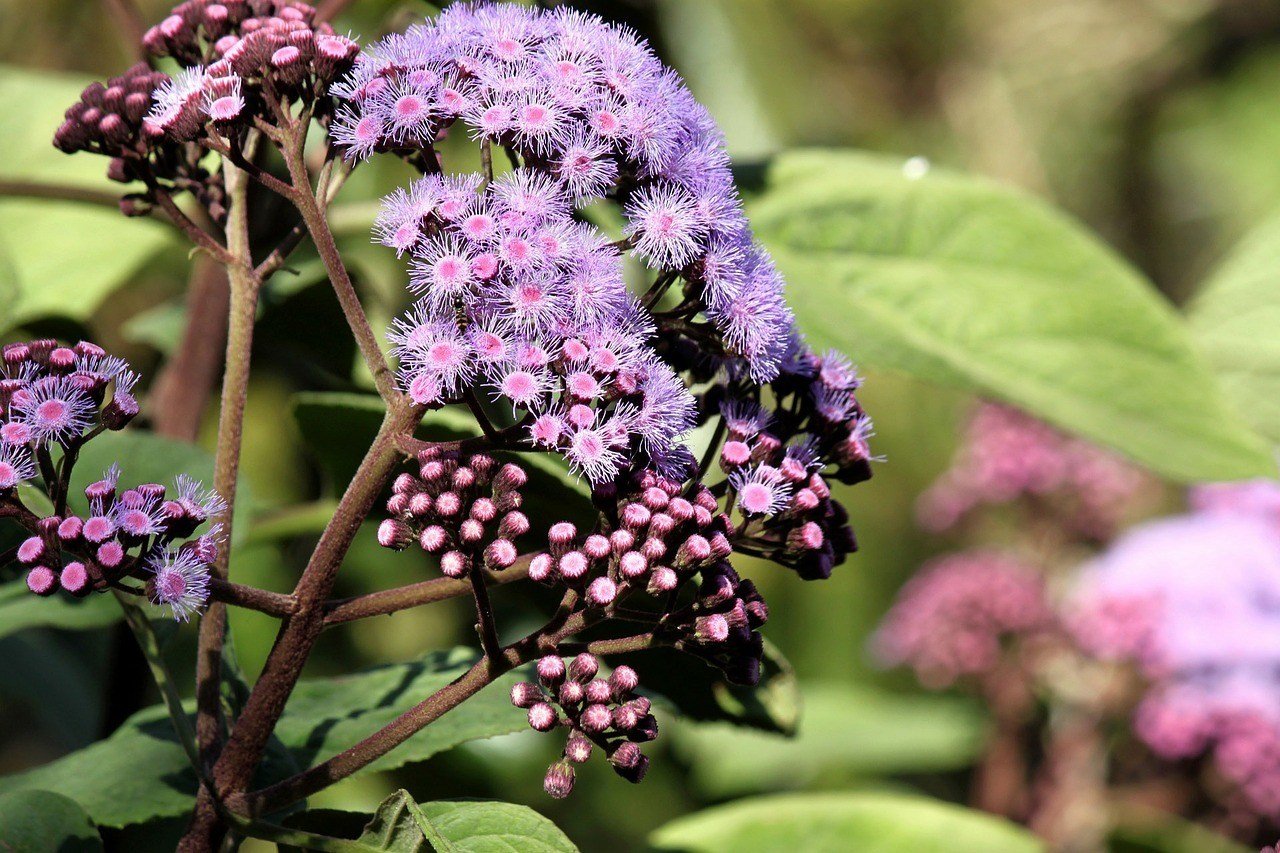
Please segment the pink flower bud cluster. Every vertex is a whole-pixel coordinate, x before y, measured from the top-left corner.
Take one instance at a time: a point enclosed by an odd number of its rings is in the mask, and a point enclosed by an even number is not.
[[[763,639],[758,629],[768,620],[768,607],[752,581],[740,577],[727,560],[722,560],[701,572],[701,581],[690,604],[672,613],[666,621],[682,639],[676,643],[676,647],[720,669],[731,683],[750,686],[759,683],[763,653]]]
[[[608,511],[617,517],[583,538],[571,522],[559,522],[548,530],[549,551],[536,555],[530,565],[530,577],[537,581],[558,584],[581,590],[588,604],[604,609],[630,594],[643,592],[658,599],[674,594],[698,572],[731,555],[727,519],[719,513],[717,501],[708,489],[696,484],[685,498],[678,484],[649,472],[642,473],[638,490],[623,495]]]
[[[64,120],[55,133],[53,144],[67,154],[86,151],[114,158],[110,174],[116,180],[127,181],[137,177],[128,174],[127,156],[144,156],[150,148],[142,132],[143,121],[153,106],[155,90],[170,78],[162,71],[153,71],[146,63],[137,63],[120,76],[108,79],[105,83],[94,82],[83,90],[80,100],[67,109]]]
[[[1109,538],[1126,519],[1153,503],[1156,491],[1153,479],[1135,466],[1085,440],[1074,438],[1012,408],[985,403],[976,409],[967,427],[964,442],[951,467],[923,494],[917,507],[920,523],[927,529],[940,532],[956,526],[971,511],[985,505],[1007,504],[1019,499],[1033,499],[1039,506],[1050,505],[1059,519],[1082,536],[1100,540]]]
[[[922,683],[933,688],[945,687],[961,679],[990,673],[1000,662],[1004,644],[1013,637],[1023,637],[1051,627],[1055,620],[1039,573],[1016,557],[991,551],[979,550],[942,556],[926,564],[904,587],[879,628],[875,643],[879,657],[889,664],[910,666]]]
[[[585,763],[598,746],[617,774],[630,782],[639,783],[647,772],[649,761],[637,745],[657,738],[658,729],[648,698],[634,695],[640,679],[630,667],[618,666],[607,678],[599,677],[599,660],[584,652],[567,663],[559,656],[542,657],[536,664],[538,683],[522,682],[514,685],[511,692],[512,705],[527,710],[530,727],[542,733],[565,727],[568,731],[562,758],[550,766],[544,782],[546,792],[556,798],[567,798],[574,786],[574,765]]]
[[[381,522],[377,539],[382,546],[400,551],[416,541],[425,552],[439,556],[442,573],[452,578],[464,577],[479,566],[492,572],[510,568],[519,556],[514,541],[529,530],[529,520],[519,509],[523,501],[521,490],[528,478],[523,469],[514,463],[500,464],[487,454],[468,454],[432,447],[418,454],[418,474],[404,473],[396,477],[387,507],[391,517]]]
[[[102,429],[122,430],[140,411],[132,392],[138,378],[123,359],[108,356],[100,347],[84,341],[67,348],[51,338],[12,344],[0,348],[0,496],[36,475],[35,457],[39,451],[52,447],[76,448]]]
[[[330,83],[350,68],[359,49],[353,40],[335,34],[327,23],[316,23],[314,7],[291,0],[188,0],[175,8],[169,17],[147,32],[143,43],[155,56],[173,56],[187,69],[156,92],[156,105],[146,119],[147,132],[180,141],[194,140],[209,122],[226,136],[236,129],[251,127],[253,116],[274,124],[276,114],[267,101],[300,100],[310,104],[325,97]]]
[[[27,585],[37,595],[50,595],[60,589],[77,596],[104,591],[128,576],[145,580],[152,602],[169,607],[175,618],[184,621],[203,606],[208,596],[208,567],[216,558],[222,537],[218,524],[197,538],[195,531],[226,509],[219,495],[186,476],[179,476],[171,493],[161,484],[144,484],[118,491],[119,469],[113,466],[102,479],[87,486],[84,493],[90,509],[85,515],[52,515],[39,520],[35,533],[20,544],[16,556],[19,564],[28,567]]]

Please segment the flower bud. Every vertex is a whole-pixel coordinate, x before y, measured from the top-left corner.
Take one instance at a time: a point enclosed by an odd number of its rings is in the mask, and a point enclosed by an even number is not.
[[[624,665],[615,668],[611,674],[608,681],[613,693],[613,698],[618,701],[622,700],[637,688],[639,683],[639,678],[635,670],[628,666]]]
[[[679,576],[672,568],[664,566],[660,566],[653,569],[647,588],[648,592],[653,595],[657,595],[675,590],[679,585]]]
[[[643,576],[648,571],[648,559],[638,551],[628,551],[619,558],[619,570],[623,577],[633,579]]]
[[[607,730],[612,724],[612,716],[607,706],[600,704],[590,704],[582,711],[580,722],[584,731],[594,734],[600,734]]]
[[[538,686],[527,682],[519,682],[512,686],[510,697],[512,704],[517,707],[528,709],[542,700],[543,696],[542,692]]]
[[[101,413],[101,421],[106,428],[113,431],[123,430],[140,412],[140,407],[136,400],[131,394],[117,389],[113,395],[111,402],[104,407]]]
[[[599,661],[589,653],[583,653],[576,656],[568,666],[568,676],[576,682],[584,683],[594,678],[599,670]]]
[[[470,517],[487,524],[497,517],[497,509],[493,499],[481,497],[473,501],[469,513]]]
[[[97,562],[105,568],[112,569],[120,565],[124,558],[124,548],[116,540],[111,540],[100,545],[95,554]]]
[[[383,547],[399,551],[407,547],[413,538],[412,532],[406,524],[397,519],[390,518],[381,522],[377,530],[377,541]]]
[[[440,565],[442,573],[449,577],[460,578],[466,575],[470,568],[470,558],[461,551],[453,550],[445,553],[441,556]]]
[[[73,595],[87,594],[90,590],[89,585],[89,575],[84,564],[78,561],[73,561],[64,566],[59,576],[59,582],[62,588]]]
[[[584,697],[584,689],[581,683],[570,680],[561,684],[557,694],[557,699],[562,706],[571,706],[581,702]]]
[[[16,555],[19,562],[23,564],[33,564],[45,554],[46,548],[44,540],[38,536],[32,536],[23,541],[18,547]]]
[[[490,569],[499,570],[507,568],[514,564],[518,556],[516,546],[508,539],[496,539],[488,545],[484,553],[484,559],[486,564]]]
[[[554,763],[550,766],[544,779],[544,789],[552,798],[563,799],[571,795],[574,785],[574,772],[572,766],[566,762],[562,761]]]
[[[585,763],[590,757],[594,747],[590,740],[578,734],[574,734],[568,739],[564,752],[565,758],[570,762],[578,764]]]
[[[570,548],[577,534],[576,526],[569,522],[559,522],[552,525],[548,532],[548,541],[551,547],[552,554],[558,557],[563,555]]]
[[[531,560],[529,567],[529,577],[536,582],[544,582],[550,579],[554,565],[552,557],[548,554],[543,553],[535,555]]]
[[[567,580],[575,580],[584,576],[589,568],[589,562],[584,554],[578,551],[570,551],[562,556],[558,562],[557,567],[559,574]]]
[[[69,516],[60,523],[57,530],[57,536],[63,542],[70,543],[79,539],[83,528],[83,522],[78,516]]]
[[[423,529],[419,537],[419,544],[427,553],[438,553],[448,546],[450,540],[447,531],[439,525],[431,525]]]
[[[615,554],[621,554],[631,549],[635,542],[635,535],[626,529],[617,529],[612,532],[609,537],[612,549]]]
[[[498,527],[498,536],[507,539],[515,539],[527,533],[530,528],[529,520],[523,512],[513,511],[504,515]]]
[[[468,518],[459,525],[458,536],[460,542],[471,545],[480,542],[484,537],[484,527],[482,523],[473,518]]]
[[[616,599],[618,591],[616,583],[608,577],[598,577],[589,584],[586,593],[587,600],[590,605],[599,608],[606,607]]]
[[[539,659],[536,666],[539,679],[545,686],[554,686],[563,681],[566,675],[566,669],[563,659],[555,655],[548,655]]]
[[[494,489],[498,492],[506,492],[520,489],[526,484],[528,479],[527,475],[521,467],[513,463],[505,463],[494,478]]]
[[[528,721],[530,726],[537,731],[545,732],[555,728],[558,722],[558,716],[554,708],[548,703],[539,701],[528,708]]]
[[[585,541],[582,550],[588,557],[594,560],[600,560],[610,555],[611,551],[611,547],[608,539],[602,535],[592,534]]]

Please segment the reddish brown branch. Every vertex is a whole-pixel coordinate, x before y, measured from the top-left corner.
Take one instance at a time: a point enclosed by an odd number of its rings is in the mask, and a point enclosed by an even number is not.
[[[196,440],[201,422],[222,364],[223,348],[226,340],[229,292],[226,273],[222,267],[206,257],[199,256],[194,260],[186,300],[186,326],[178,348],[162,369],[151,392],[150,407],[154,430],[159,434],[189,442]]]

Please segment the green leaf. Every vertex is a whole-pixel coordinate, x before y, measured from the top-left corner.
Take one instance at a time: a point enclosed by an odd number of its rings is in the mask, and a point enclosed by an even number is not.
[[[534,853],[576,853],[577,848],[552,822],[528,807],[503,802],[474,800],[438,801],[417,804],[407,791],[399,790],[382,802],[359,836],[345,845],[325,844],[326,848],[399,853],[504,853],[511,851]],[[296,815],[288,820],[289,826],[331,835],[338,833],[354,834],[351,823],[368,817],[348,812],[321,811]]]
[[[180,345],[186,324],[186,306],[180,301],[175,300],[161,303],[134,315],[121,325],[121,332],[131,342],[150,346],[166,356],[171,355]]]
[[[1113,853],[1252,853],[1253,848],[1240,844],[1205,827],[1171,814],[1148,808],[1126,806],[1118,810],[1115,828],[1109,836],[1107,849]]]
[[[74,800],[53,792],[38,790],[23,790],[0,796],[0,849],[8,851],[56,851],[60,853],[84,853],[103,850],[103,846],[97,830],[84,811]]]
[[[25,772],[0,778],[0,794],[27,789],[50,790],[69,797],[79,803],[98,826],[115,827],[144,822],[156,817],[170,817],[190,812],[197,782],[163,707],[154,706],[137,713],[108,738],[57,760]]]
[[[305,767],[345,750],[399,716],[402,712],[465,673],[478,658],[473,649],[459,649],[429,653],[416,661],[382,666],[351,675],[301,681],[290,698],[275,734]],[[467,741],[522,731],[528,727],[523,714],[511,706],[508,696],[511,684],[520,678],[512,673],[491,684],[459,709],[452,710],[395,749],[364,768],[361,772],[393,769],[414,761],[421,761]]]
[[[74,630],[88,630],[113,624],[121,618],[120,608],[109,596],[93,595],[80,599],[58,594],[47,598],[32,595],[22,579],[0,585],[0,638],[29,628],[46,627]]]
[[[672,822],[652,833],[650,843],[661,850],[677,850],[692,853],[774,853],[783,849],[808,853],[952,853],[956,851],[981,851],[985,853],[1030,853],[1046,849],[1042,842],[1023,829],[990,815],[918,796],[882,793],[840,793],[834,794],[784,795],[748,799],[699,812]]]
[[[17,199],[0,199],[0,285],[8,278],[12,304],[6,306],[0,294],[0,308],[5,308],[0,326],[6,329],[51,314],[83,320],[91,316],[106,296],[159,250],[174,243],[172,233],[159,222],[128,219],[111,209],[64,201]],[[121,187],[106,180],[107,158],[84,153],[70,157],[54,149],[50,142],[66,108],[76,101],[89,78],[0,66],[0,139],[5,139],[5,156],[0,164],[0,178],[63,184],[121,192]]]
[[[832,683],[806,686],[803,691],[804,713],[794,740],[726,725],[681,723],[674,744],[690,765],[693,784],[704,793],[716,798],[758,791],[797,788],[827,780],[837,783],[856,777],[900,773],[922,773],[956,770],[970,765],[984,741],[984,717],[974,705],[958,698],[930,695],[896,695],[865,686]]]
[[[1229,398],[1261,432],[1274,442],[1280,444],[1280,216],[1274,216],[1250,233],[1228,256],[1211,276],[1188,309],[1192,330],[1201,349],[1215,369]]]
[[[849,152],[810,151],[784,155],[772,169],[769,189],[753,211],[752,221],[791,282],[789,297],[803,329],[817,347],[842,347],[867,365],[891,369],[1005,400],[1061,427],[1118,450],[1158,472],[1179,480],[1232,479],[1274,473],[1275,465],[1264,443],[1228,406],[1172,307],[1124,261],[1067,217],[1020,193],[979,179],[939,170],[913,173],[898,161]]]

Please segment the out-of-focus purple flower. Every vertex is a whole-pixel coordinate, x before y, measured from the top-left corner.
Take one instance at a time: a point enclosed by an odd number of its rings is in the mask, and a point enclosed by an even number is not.
[[[975,410],[966,429],[964,442],[953,464],[921,497],[917,507],[920,524],[932,531],[948,530],[979,506],[1005,504],[1024,497],[1050,504],[1065,523],[1081,534],[1096,539],[1108,538],[1122,521],[1153,499],[1154,483],[1144,472],[1112,453],[1083,440],[1070,437],[1048,425],[1014,409],[996,404],[982,404]]]
[[[1226,511],[1220,504],[1212,511],[1166,519],[1134,528],[1082,571],[1070,605],[1068,623],[1081,648],[1101,658],[1133,662],[1150,685],[1135,715],[1135,731],[1159,756],[1183,760],[1209,751],[1222,774],[1234,783],[1250,809],[1273,820],[1280,816],[1280,531],[1262,513]]]
[[[1247,481],[1196,485],[1189,492],[1189,502],[1192,508],[1200,512],[1255,516],[1273,525],[1276,529],[1280,531],[1280,482],[1267,479],[1257,479]]]
[[[1012,637],[1024,636],[1051,626],[1054,620],[1039,572],[1016,557],[992,551],[978,550],[944,556],[927,563],[916,576],[906,583],[878,631],[875,643],[878,654],[886,663],[911,666],[923,684],[932,687],[945,687],[962,678],[988,673],[998,665],[1004,643]]]

